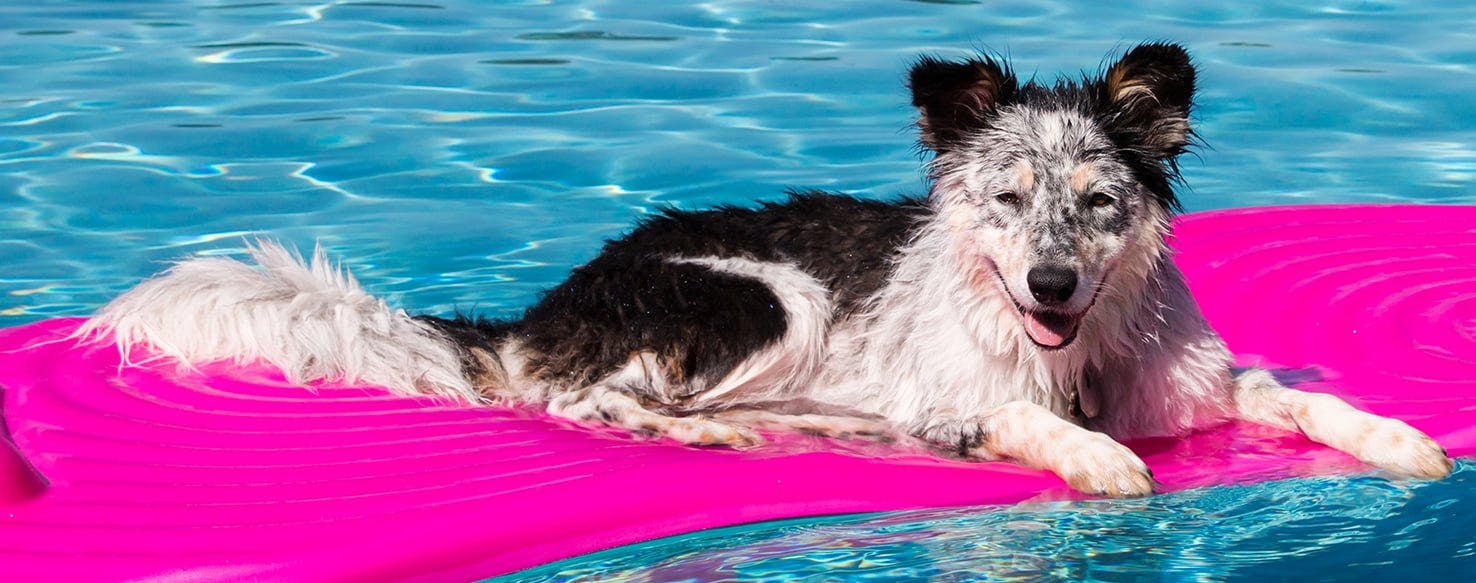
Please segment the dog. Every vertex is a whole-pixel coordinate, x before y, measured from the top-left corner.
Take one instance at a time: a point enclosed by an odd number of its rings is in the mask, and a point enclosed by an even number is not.
[[[1178,202],[1178,158],[1196,141],[1190,122],[1197,73],[1186,50],[1174,43],[1136,45],[1098,73],[1048,84],[1017,78],[1006,62],[989,54],[955,62],[925,55],[915,62],[908,79],[931,188],[925,196],[882,202],[820,192],[792,192],[786,201],[692,212],[666,209],[612,242],[513,321],[412,316],[368,295],[320,250],[308,261],[271,242],[252,247],[256,267],[228,258],[200,258],[181,263],[118,297],[79,329],[79,336],[114,339],[128,363],[131,346],[149,345],[160,355],[184,362],[268,360],[297,383],[332,377],[481,403],[537,403],[554,416],[667,437],[685,444],[751,447],[763,441],[759,431],[788,430],[839,436],[904,436],[972,460],[1007,460],[1054,472],[1075,489],[1100,496],[1150,495],[1156,484],[1149,469],[1120,439],[1179,435],[1234,419],[1297,432],[1396,474],[1432,478],[1447,476],[1453,464],[1435,441],[1401,421],[1361,412],[1334,396],[1289,389],[1263,369],[1235,370],[1227,347],[1202,316],[1165,242]]]

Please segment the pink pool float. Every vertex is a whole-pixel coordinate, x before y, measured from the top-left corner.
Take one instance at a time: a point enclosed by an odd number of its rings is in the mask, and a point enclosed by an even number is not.
[[[530,411],[457,405],[429,398],[398,397],[378,388],[325,384],[303,389],[267,368],[214,364],[189,372],[167,362],[124,367],[112,344],[80,346],[66,338],[82,320],[58,319],[0,331],[0,378],[4,425],[0,427],[0,571],[7,580],[465,580],[503,574],[572,556],[658,537],[753,521],[828,514],[1070,498],[1076,495],[1051,474],[1006,464],[948,461],[914,451],[796,437],[750,451],[695,448],[581,428]],[[1369,412],[1400,418],[1430,435],[1456,457],[1476,453],[1476,206],[1282,206],[1198,213],[1180,219],[1173,242],[1179,262],[1207,316],[1244,363],[1267,366],[1300,389],[1335,393]],[[1232,424],[1185,438],[1130,442],[1168,490],[1331,472],[1368,471],[1352,458],[1296,436],[1261,427]]]

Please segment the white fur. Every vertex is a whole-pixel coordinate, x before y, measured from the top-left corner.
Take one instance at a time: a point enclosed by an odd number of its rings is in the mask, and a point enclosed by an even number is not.
[[[655,353],[641,352],[633,356],[623,367],[590,385],[576,390],[559,392],[549,399],[547,410],[550,414],[578,421],[603,422],[634,431],[649,431],[687,444],[744,447],[760,444],[763,440],[749,428],[715,421],[701,416],[681,417],[668,415],[649,410],[633,394],[664,391],[666,380]]]
[[[1429,437],[1400,420],[1381,417],[1358,410],[1334,395],[1298,391],[1283,387],[1268,371],[1252,369],[1236,378],[1235,399],[1241,418],[1254,422],[1304,434],[1310,439],[1348,453],[1371,465],[1403,475],[1431,478],[1443,477],[1451,471],[1452,465],[1444,450]]]
[[[1132,451],[1105,434],[1088,430],[1067,421],[1038,405],[1023,401],[1016,401],[985,411],[982,416],[982,439],[980,445],[968,453],[984,459],[1011,459],[1033,467],[1051,470],[1078,491],[1118,496],[1142,496],[1152,492],[1155,482],[1145,463]]]
[[[1067,416],[1074,399],[1096,414],[1091,424],[1119,438],[1180,434],[1225,418],[1233,408],[1228,390],[1230,355],[1216,335],[1204,323],[1177,270],[1152,247],[1143,248],[1119,266],[1119,285],[1107,289],[1086,317],[1077,343],[1062,350],[1045,352],[1032,345],[1023,332],[1017,311],[991,272],[993,265],[970,253],[970,245],[957,230],[941,222],[925,227],[921,236],[903,251],[891,279],[864,313],[836,327],[822,381],[810,398],[849,405],[916,428],[949,417],[964,422],[1002,404],[1018,401],[1035,403],[1060,416]],[[1091,364],[1102,374],[1088,383],[1083,371]]]
[[[151,345],[158,354],[186,364],[228,359],[240,363],[261,360],[275,364],[294,382],[334,379],[378,385],[406,394],[429,393],[475,402],[482,398],[465,377],[456,347],[438,332],[364,292],[352,276],[331,263],[322,249],[316,249],[311,265],[276,243],[260,240],[249,250],[256,267],[227,258],[200,258],[179,263],[161,275],[144,282],[109,303],[78,330],[77,337],[95,339],[111,336],[128,364],[135,345]]]
[[[935,185],[930,197],[937,215],[902,252],[891,277],[863,314],[837,325],[817,400],[849,404],[919,429],[949,420],[964,424],[1005,403],[1031,402],[1065,418],[1078,403],[1090,426],[1120,438],[1181,434],[1228,418],[1234,411],[1229,372],[1232,357],[1216,333],[1205,323],[1162,238],[1168,230],[1167,211],[1140,196],[1141,217],[1121,242],[1100,252],[1102,263],[1078,264],[1082,282],[1070,305],[1072,311],[1086,310],[1075,343],[1060,350],[1040,350],[1025,336],[1016,303],[1031,304],[1025,279],[1039,247],[1052,245],[1049,240],[1029,241],[1016,232],[979,226],[980,206],[991,203],[979,194],[1011,190],[1026,196],[1060,196],[1049,190],[1051,173],[1070,173],[1085,163],[1069,144],[1109,146],[1093,123],[1073,111],[1016,109],[1003,112],[973,150],[949,152],[934,162]],[[1010,152],[1031,151],[1026,165]],[[1078,246],[1105,244],[1085,239]]]
[[[998,405],[1020,400],[1038,403],[1062,415],[1068,409],[1073,367],[1057,368],[1037,357],[1037,352],[1020,333],[1009,300],[985,287],[982,294],[969,282],[971,267],[963,263],[947,225],[932,224],[902,253],[891,278],[864,312],[837,326],[820,383],[812,396],[816,400],[858,407],[913,428],[940,418],[971,419]]]
[[[781,400],[792,397],[796,391],[807,389],[823,359],[832,309],[828,291],[821,282],[793,265],[736,258],[672,258],[673,262],[701,265],[716,271],[754,279],[764,283],[778,299],[785,313],[787,326],[785,333],[776,343],[755,353],[736,367],[721,380],[695,397],[695,403],[700,405],[749,403]]]

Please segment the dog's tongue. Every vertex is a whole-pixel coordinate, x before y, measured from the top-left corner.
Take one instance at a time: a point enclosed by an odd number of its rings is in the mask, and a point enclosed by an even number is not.
[[[1078,320],[1059,314],[1048,312],[1027,312],[1024,319],[1026,332],[1034,342],[1042,346],[1055,348],[1063,346],[1075,336]]]

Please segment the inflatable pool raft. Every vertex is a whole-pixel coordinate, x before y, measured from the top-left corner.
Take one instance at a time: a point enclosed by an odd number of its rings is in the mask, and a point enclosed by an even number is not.
[[[432,400],[397,397],[372,387],[294,387],[267,369],[212,365],[190,373],[167,363],[123,368],[113,346],[80,347],[63,339],[81,320],[57,319],[0,331],[0,377],[4,424],[0,442],[0,570],[7,580],[464,580],[496,575],[592,551],[668,535],[739,523],[809,515],[1011,502],[1073,496],[1055,476],[1000,463],[970,464],[873,446],[795,437],[749,452],[694,448],[582,429],[527,411],[453,406]],[[1454,456],[1476,453],[1476,206],[1310,206],[1219,211],[1185,216],[1176,228],[1177,257],[1208,317],[1244,362],[1271,367],[1303,389],[1335,393],[1372,412],[1401,418],[1431,435]],[[1167,490],[1332,471],[1364,471],[1343,454],[1275,430],[1233,424],[1183,439],[1132,442]]]

